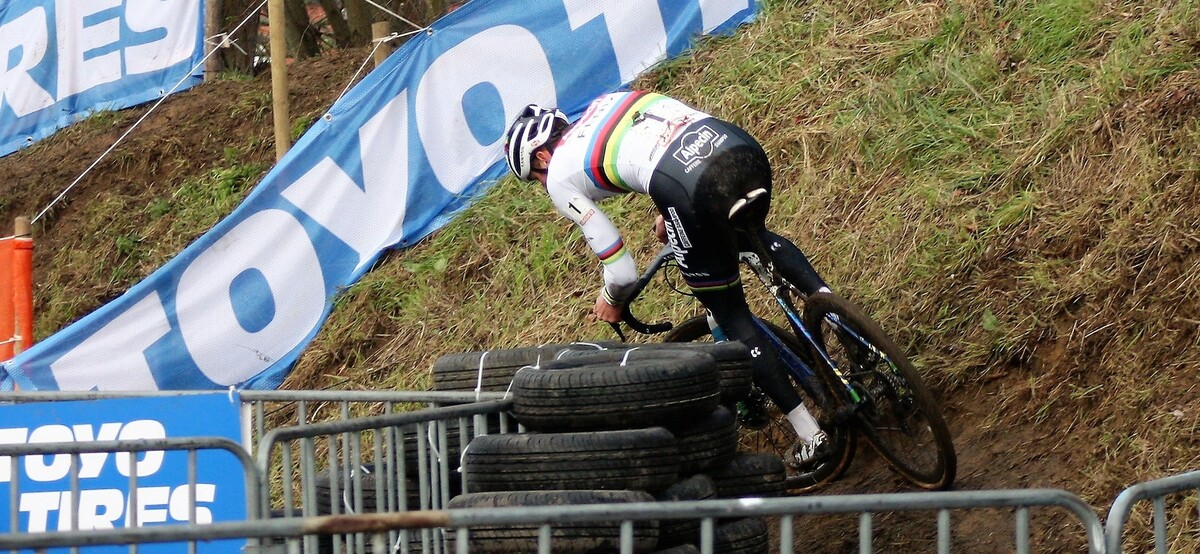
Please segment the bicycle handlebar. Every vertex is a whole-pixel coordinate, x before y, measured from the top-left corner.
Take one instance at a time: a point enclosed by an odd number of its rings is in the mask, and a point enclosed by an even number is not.
[[[622,320],[633,330],[642,334],[658,334],[670,331],[673,327],[672,322],[664,322],[648,324],[643,322],[633,315],[630,309],[630,305],[640,294],[667,261],[673,258],[673,251],[670,245],[664,245],[643,273],[635,283],[628,296],[622,310]],[[623,342],[628,340],[617,322],[609,324]]]

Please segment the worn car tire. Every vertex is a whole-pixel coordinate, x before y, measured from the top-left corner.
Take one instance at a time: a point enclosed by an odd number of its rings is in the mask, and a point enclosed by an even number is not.
[[[642,491],[612,490],[562,490],[554,491],[479,492],[457,496],[449,501],[449,509],[496,508],[542,506],[564,506],[588,504],[614,504],[653,501],[653,497]],[[590,521],[555,523],[551,533],[551,550],[556,553],[617,552],[620,547],[620,521]],[[519,524],[471,527],[469,535],[469,551],[473,553],[521,553],[538,552],[539,524]],[[658,541],[658,521],[635,521],[633,529],[634,552],[649,552],[655,548]],[[448,552],[456,551],[457,534],[448,529]]]
[[[785,490],[786,470],[784,463],[777,455],[766,453],[755,453],[739,452],[730,463],[710,474],[716,486],[718,498],[769,497],[778,497],[783,495]]]
[[[655,358],[680,358],[691,355],[706,354],[715,360],[719,376],[722,404],[732,405],[745,397],[751,389],[753,377],[752,359],[746,346],[742,343],[734,341],[716,343],[680,342],[612,346],[597,350],[571,350],[560,353],[555,361],[542,367],[562,367],[562,363],[588,363],[607,362],[626,359],[626,352],[631,352],[627,359],[632,360]]]
[[[447,354],[435,360],[432,368],[433,388],[438,391],[474,391],[478,387],[485,392],[504,392],[508,390],[516,371],[525,366],[535,366],[552,360],[566,350],[599,350],[613,343],[608,342],[586,343],[552,344],[543,346],[521,347]]]
[[[643,429],[572,433],[535,433],[488,435],[473,438],[463,457],[465,492],[482,492],[528,490],[629,490],[661,491],[676,481],[679,473],[678,450],[675,437],[665,428],[655,427]]]
[[[657,358],[624,363],[605,363],[558,369],[521,368],[513,380],[513,417],[527,428],[538,431],[563,432],[608,430],[681,424],[712,412],[719,404],[719,376],[713,362],[701,363]]]

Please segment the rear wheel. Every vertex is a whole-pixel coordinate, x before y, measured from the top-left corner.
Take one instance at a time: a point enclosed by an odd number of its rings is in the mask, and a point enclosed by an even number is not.
[[[862,400],[861,408],[857,412],[862,431],[873,445],[894,468],[912,482],[926,489],[944,489],[953,485],[956,469],[956,457],[950,434],[939,407],[909,360],[876,323],[849,301],[829,293],[818,293],[808,297],[805,308],[805,323]]]
[[[817,402],[799,386],[796,386],[813,416],[819,421],[835,445],[836,452],[829,460],[810,471],[803,471],[786,462],[787,474],[784,493],[792,495],[810,492],[824,487],[842,476],[851,463],[858,438],[851,427],[832,424],[834,407],[827,405],[834,397],[824,376],[814,380],[822,387],[826,402]],[[742,426],[739,433],[739,449],[748,452],[763,452],[775,454],[785,461],[792,459],[792,448],[798,439],[785,414],[770,401],[766,401],[767,423],[762,429],[753,429]],[[712,342],[712,335],[705,316],[699,316],[687,320],[674,328],[664,338],[664,342]],[[799,341],[789,332],[769,322],[763,322],[780,340],[787,347],[799,356],[807,357]]]

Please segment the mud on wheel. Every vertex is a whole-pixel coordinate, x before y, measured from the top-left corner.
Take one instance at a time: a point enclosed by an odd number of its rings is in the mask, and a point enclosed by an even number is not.
[[[857,438],[852,428],[847,426],[834,426],[826,424],[832,417],[833,407],[816,405],[801,387],[797,387],[810,410],[827,431],[837,448],[836,454],[827,462],[810,472],[802,472],[788,463],[784,494],[794,495],[813,491],[826,486],[842,476],[851,463],[857,444]],[[764,452],[776,454],[786,461],[791,459],[793,446],[797,440],[794,430],[784,414],[771,402],[767,401],[768,423],[761,429],[740,428],[739,449],[748,452]],[[681,323],[665,336],[664,342],[702,342],[713,341],[706,316],[698,316]],[[792,333],[768,322],[764,322],[769,329],[797,354],[807,358],[807,353]],[[833,399],[829,383],[818,372],[819,383],[823,388],[827,399]]]
[[[889,464],[913,483],[927,489],[944,489],[953,485],[956,469],[956,457],[950,434],[939,407],[910,361],[876,324],[852,303],[833,294],[819,293],[808,297],[805,307],[805,323],[825,349],[839,370],[863,401],[858,412],[861,431]]]

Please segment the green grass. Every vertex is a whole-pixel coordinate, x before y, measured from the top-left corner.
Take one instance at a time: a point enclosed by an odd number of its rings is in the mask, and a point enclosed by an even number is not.
[[[730,37],[703,40],[695,51],[642,77],[635,85],[671,94],[743,126],[764,143],[777,177],[771,225],[800,244],[834,288],[861,303],[899,339],[936,389],[952,400],[989,390],[1003,377],[1003,411],[980,424],[1096,429],[1102,452],[1080,471],[1097,477],[1072,489],[1101,504],[1129,482],[1200,463],[1178,427],[1156,424],[1165,409],[1195,414],[1194,373],[1200,363],[1195,314],[1200,313],[1200,232],[1200,9],[1195,1],[1103,2],[1091,0],[914,2],[871,0],[861,2],[767,0],[758,21]],[[578,232],[554,211],[538,186],[504,180],[463,215],[413,248],[392,253],[340,296],[331,317],[287,381],[290,388],[423,388],[435,357],[448,353],[614,336],[589,316],[601,273]],[[173,191],[136,206],[134,222],[106,226],[103,210],[120,210],[121,199],[97,198],[87,206],[95,240],[57,254],[65,271],[46,289],[64,291],[42,315],[43,332],[62,324],[111,288],[85,283],[134,282],[232,209],[266,168],[242,154],[264,150],[271,134],[267,128]],[[633,253],[643,262],[658,246],[648,232],[654,208],[646,198],[626,198],[605,205]],[[635,308],[646,320],[681,319],[698,312],[696,303],[659,285]],[[231,117],[268,119],[269,95],[246,91],[228,110]],[[293,135],[312,121],[301,118]]]

